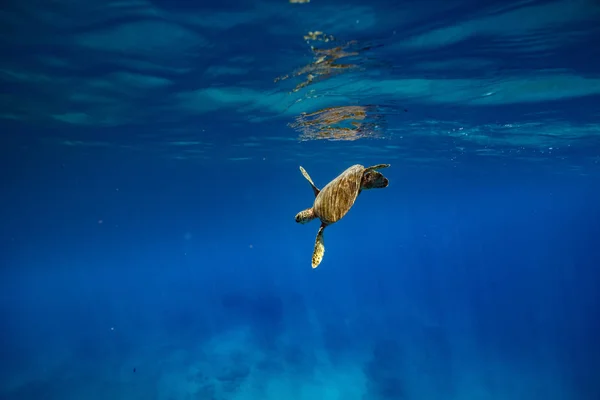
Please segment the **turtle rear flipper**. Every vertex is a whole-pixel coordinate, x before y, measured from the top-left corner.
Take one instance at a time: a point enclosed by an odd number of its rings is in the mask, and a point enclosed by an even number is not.
[[[298,223],[304,224],[311,221],[316,218],[316,217],[314,213],[314,209],[312,207],[299,212],[295,217],[295,221]]]
[[[314,269],[318,267],[322,260],[324,255],[325,250],[324,243],[323,232],[326,225],[322,223],[317,234],[313,253],[312,258],[312,268]]]
[[[307,179],[311,186],[314,192],[316,198],[320,191],[313,182],[311,178],[304,168],[302,166],[298,167],[300,168],[301,172],[306,179]]]

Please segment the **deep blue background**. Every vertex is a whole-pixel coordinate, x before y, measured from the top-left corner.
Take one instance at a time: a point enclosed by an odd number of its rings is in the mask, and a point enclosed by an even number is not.
[[[418,384],[410,381],[410,365],[422,363],[431,384],[444,393],[458,392],[456,378],[466,366],[480,365],[489,392],[503,393],[505,381],[519,379],[501,376],[523,368],[535,393],[550,394],[545,382],[551,375],[567,385],[576,398],[591,399],[597,394],[600,327],[596,316],[600,310],[597,239],[600,232],[598,176],[556,175],[537,169],[524,174],[518,165],[499,170],[489,163],[485,174],[465,167],[421,171],[398,162],[385,172],[392,184],[386,190],[365,192],[346,219],[326,230],[326,257],[318,270],[310,270],[310,256],[318,224],[296,225],[293,214],[310,204],[312,192],[293,163],[262,163],[250,170],[247,165],[184,164],[167,161],[149,163],[97,153],[85,158],[75,153],[32,154],[32,150],[5,161],[6,170],[16,173],[4,183],[2,203],[2,254],[3,374],[37,369],[47,359],[68,351],[74,363],[93,370],[113,356],[114,369],[122,362],[136,364],[140,347],[151,346],[153,336],[164,335],[177,344],[197,343],[230,328],[251,324],[259,347],[282,354],[276,338],[288,330],[311,331],[308,313],[316,313],[329,357],[345,360],[367,346],[384,346],[382,366],[365,366],[369,378],[376,382],[383,367],[402,379],[400,390],[419,394]],[[343,162],[331,163],[315,168],[304,164],[318,185],[339,170]],[[153,363],[136,367],[143,371],[157,368]],[[70,393],[52,387],[43,393]],[[110,327],[115,327],[120,335],[111,335]],[[497,363],[509,365],[506,372]]]

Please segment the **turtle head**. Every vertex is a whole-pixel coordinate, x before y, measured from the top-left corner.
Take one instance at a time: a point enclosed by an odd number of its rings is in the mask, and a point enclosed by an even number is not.
[[[295,217],[295,221],[298,223],[304,224],[308,222],[309,222],[315,218],[315,215],[312,207],[299,212]]]
[[[371,170],[364,173],[361,184],[361,189],[371,189],[384,188],[389,185],[389,180],[378,171]]]

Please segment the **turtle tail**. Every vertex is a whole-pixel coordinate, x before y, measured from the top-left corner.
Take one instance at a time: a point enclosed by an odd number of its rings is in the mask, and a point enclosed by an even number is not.
[[[323,232],[326,225],[322,223],[316,237],[315,245],[312,257],[312,268],[314,269],[318,267],[322,260],[324,255],[325,250]]]

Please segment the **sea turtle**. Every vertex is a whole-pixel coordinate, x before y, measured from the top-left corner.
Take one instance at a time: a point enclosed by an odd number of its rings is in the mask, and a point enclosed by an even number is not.
[[[357,164],[348,168],[322,189],[317,188],[304,168],[300,165],[300,171],[311,185],[315,195],[313,206],[298,213],[295,217],[295,222],[304,224],[316,218],[320,219],[321,225],[317,234],[312,259],[312,269],[316,268],[321,262],[325,252],[323,234],[325,227],[339,221],[350,210],[361,191],[366,189],[383,188],[388,187],[389,181],[377,169],[387,168],[391,164],[381,164],[364,168],[364,165]]]

